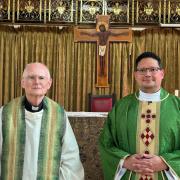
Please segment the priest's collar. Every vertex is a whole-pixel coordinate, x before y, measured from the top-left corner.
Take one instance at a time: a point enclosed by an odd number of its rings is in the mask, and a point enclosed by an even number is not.
[[[160,90],[154,93],[146,93],[140,90],[139,91],[139,100],[144,101],[151,101],[156,102],[160,101]]]
[[[38,112],[42,110],[43,108],[43,101],[37,106],[32,106],[28,101],[26,97],[25,98],[25,102],[24,100],[25,108],[26,110],[32,112]]]
[[[135,94],[136,98],[141,101],[156,102],[162,101],[168,97],[169,96],[169,92],[168,94],[164,89],[161,88],[160,90],[154,93],[146,93],[140,90],[139,91],[139,92]]]

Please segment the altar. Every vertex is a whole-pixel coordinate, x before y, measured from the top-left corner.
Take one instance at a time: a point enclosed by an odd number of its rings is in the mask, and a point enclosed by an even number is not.
[[[107,116],[107,113],[101,112],[95,113],[97,112],[67,112],[71,125],[73,129],[79,146],[80,152],[81,161],[82,161],[85,173],[85,180],[103,180],[103,175],[101,166],[100,161],[98,149],[98,138],[101,130],[103,126],[105,120]]]

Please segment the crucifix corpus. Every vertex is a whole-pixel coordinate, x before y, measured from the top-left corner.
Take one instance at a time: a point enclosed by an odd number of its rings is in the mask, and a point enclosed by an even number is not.
[[[109,62],[109,42],[132,42],[132,31],[130,28],[126,28],[114,29],[109,28],[109,16],[105,15],[98,15],[96,21],[96,29],[84,29],[76,27],[74,29],[74,41],[77,42],[96,42],[97,44],[97,59],[96,63],[97,67],[96,72],[96,87],[109,87],[109,83],[108,79],[109,73],[109,66],[108,68]]]

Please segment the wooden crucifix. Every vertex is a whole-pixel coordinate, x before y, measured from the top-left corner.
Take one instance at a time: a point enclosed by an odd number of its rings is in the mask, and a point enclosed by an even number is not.
[[[77,28],[79,27],[74,28],[74,41],[77,42],[97,42],[97,58],[96,65],[97,63],[96,76],[96,87],[109,87],[108,77],[109,75],[109,66],[108,68],[109,60],[109,42],[123,42],[121,41],[128,42],[132,42],[132,31],[130,28],[112,29],[109,28],[109,16],[102,15],[98,15],[97,18],[96,25],[96,29],[87,29]]]

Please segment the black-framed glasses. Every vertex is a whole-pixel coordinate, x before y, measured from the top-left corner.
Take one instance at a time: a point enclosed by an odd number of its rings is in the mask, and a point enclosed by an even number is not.
[[[147,73],[147,71],[148,71],[153,74],[155,74],[160,70],[162,69],[159,67],[151,67],[149,68],[137,68],[136,71],[143,75]]]

